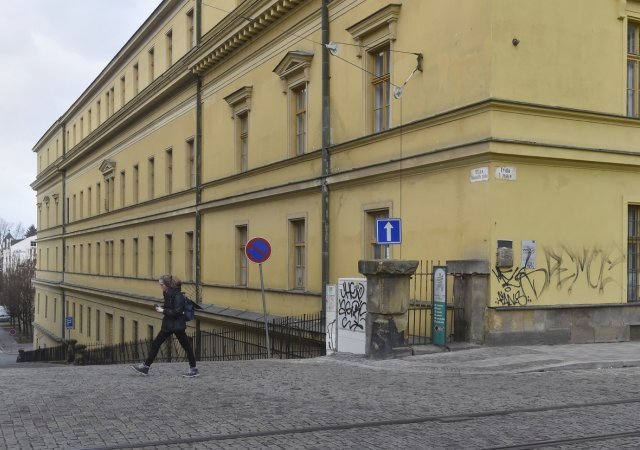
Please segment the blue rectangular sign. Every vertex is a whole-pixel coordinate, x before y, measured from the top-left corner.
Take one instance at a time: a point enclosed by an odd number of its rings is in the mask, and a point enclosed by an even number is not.
[[[397,218],[385,218],[383,219],[376,219],[376,240],[378,244],[401,244],[401,219]]]
[[[66,329],[73,329],[74,327],[74,318],[71,316],[67,316],[69,317],[65,317],[65,323]]]

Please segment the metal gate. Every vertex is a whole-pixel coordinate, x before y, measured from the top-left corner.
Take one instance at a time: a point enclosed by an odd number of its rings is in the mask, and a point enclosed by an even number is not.
[[[420,260],[418,267],[411,279],[410,284],[410,298],[408,314],[408,345],[423,345],[431,343],[431,333],[433,298],[433,267],[441,265],[440,261],[426,260]],[[447,281],[447,342],[452,342],[454,331],[453,327],[454,323],[453,288],[453,276],[449,275]]]

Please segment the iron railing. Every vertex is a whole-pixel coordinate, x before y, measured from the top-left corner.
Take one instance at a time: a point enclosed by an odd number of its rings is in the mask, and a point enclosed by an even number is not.
[[[260,359],[268,357],[264,324],[251,323],[231,329],[210,332],[204,331],[188,333],[198,360],[210,361]],[[269,325],[271,356],[276,359],[309,358],[325,354],[324,320],[319,313],[312,315],[305,315],[298,317],[287,317],[273,320]],[[66,361],[81,364],[115,364],[141,362],[149,352],[152,340],[147,339],[138,341],[113,345],[94,344],[84,345],[66,345],[21,353],[20,361],[24,362],[43,361]],[[175,362],[187,360],[186,354],[175,338],[171,337],[161,347],[155,361],[160,362]]]

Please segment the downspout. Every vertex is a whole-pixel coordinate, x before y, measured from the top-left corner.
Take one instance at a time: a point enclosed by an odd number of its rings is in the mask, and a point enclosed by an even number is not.
[[[196,116],[194,149],[195,153],[196,190],[195,195],[195,273],[196,303],[202,303],[202,299],[201,284],[202,280],[201,269],[201,216],[200,207],[202,194],[201,189],[202,181],[201,176],[201,172],[202,118],[202,79],[198,74],[196,77]],[[201,0],[196,0],[195,15],[196,22],[195,26],[196,30],[196,46],[200,48],[201,42]],[[195,352],[196,358],[200,359],[201,349],[201,344],[200,337],[201,325],[199,320],[196,320],[196,333]]]
[[[66,227],[67,223],[66,218],[67,218],[66,203],[66,170],[62,170],[62,200],[61,198],[62,205],[61,212],[62,210],[62,259],[61,302],[61,310],[62,314],[61,327],[61,334],[63,341],[66,340],[66,326],[65,328],[66,320],[66,300],[64,284],[65,284],[66,260]],[[67,144],[66,139],[66,126],[64,122],[62,124],[62,138],[63,160],[66,156],[66,148]]]
[[[322,318],[326,317],[326,292],[329,281],[329,232],[330,228],[329,199],[330,201],[329,192],[328,177],[330,173],[330,155],[329,148],[331,144],[330,121],[330,113],[329,52],[327,46],[329,42],[329,19],[328,6],[329,0],[322,0],[321,16],[322,28],[322,131],[322,175],[321,179],[322,227],[322,294],[321,303],[322,307],[321,314]]]

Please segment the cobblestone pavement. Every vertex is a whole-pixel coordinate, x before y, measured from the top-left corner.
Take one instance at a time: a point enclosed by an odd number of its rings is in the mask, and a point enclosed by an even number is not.
[[[27,363],[0,368],[0,448],[5,449],[276,449],[363,449],[416,448],[476,449],[525,448],[565,449],[640,448],[640,343],[521,347],[482,347],[447,353],[437,353],[376,362],[358,356],[341,354],[306,360],[270,360],[198,363],[202,376],[189,380],[180,376],[186,364],[154,364],[148,377],[139,376],[127,365],[93,366],[46,365],[37,368]]]

